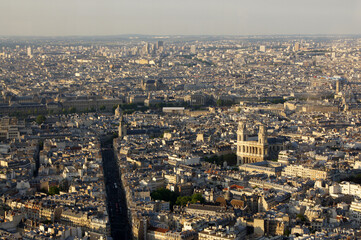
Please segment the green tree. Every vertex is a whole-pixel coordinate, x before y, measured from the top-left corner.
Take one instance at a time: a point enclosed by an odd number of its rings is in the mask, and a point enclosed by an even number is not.
[[[205,199],[203,197],[201,193],[196,193],[191,196],[179,196],[176,201],[175,204],[177,205],[184,206],[189,203],[196,204],[194,203],[199,203],[203,204],[205,203]]]
[[[76,108],[74,107],[70,107],[68,111],[70,113],[76,113]]]
[[[102,111],[103,111],[107,108],[103,105],[102,106],[101,105],[99,109]]]
[[[226,161],[228,166],[233,166],[237,164],[237,155],[234,153],[229,153],[231,154],[226,154],[221,156],[222,165],[224,161]]]
[[[205,199],[203,197],[201,193],[196,193],[192,195],[191,198],[191,203],[201,203],[201,204],[205,203]]]
[[[66,179],[65,179],[61,181],[59,185],[59,190],[64,192],[68,192],[70,185],[69,181]]]
[[[188,203],[191,202],[192,198],[189,196],[179,196],[177,199],[175,204],[177,205],[184,206]]]
[[[305,216],[301,214],[297,214],[297,217],[300,221],[305,222],[306,221],[306,217]]]
[[[224,161],[226,161],[228,166],[235,166],[237,163],[237,158],[236,154],[232,153],[228,153],[230,154],[220,155],[222,156],[213,155],[209,157],[205,157],[202,159],[206,162],[207,162],[215,164],[222,166]]]
[[[36,123],[40,125],[40,124],[44,123],[46,119],[44,115],[38,115],[36,119]]]
[[[356,174],[358,175],[351,176],[347,178],[341,179],[343,181],[349,181],[354,183],[361,184],[361,174]]]
[[[55,186],[51,186],[49,189],[48,194],[51,195],[59,194],[60,190],[59,187]]]
[[[164,188],[159,188],[161,189],[156,190],[151,193],[151,196],[153,200],[161,200],[165,201],[170,202],[170,205],[173,206],[177,200],[178,194],[169,190]]]

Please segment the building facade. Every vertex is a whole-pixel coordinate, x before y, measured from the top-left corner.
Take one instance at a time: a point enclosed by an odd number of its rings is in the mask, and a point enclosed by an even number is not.
[[[250,137],[246,128],[246,124],[244,122],[240,122],[238,127],[237,136],[237,164],[239,165],[249,163],[261,162],[265,160],[275,158],[275,156],[278,156],[278,152],[285,149],[284,141],[273,138],[272,139],[267,137],[267,133],[266,126],[260,124],[258,135],[257,137]]]
[[[339,173],[333,169],[314,169],[309,167],[305,167],[301,165],[291,165],[289,166],[288,166],[283,169],[282,176],[288,176],[295,177],[308,178],[314,180],[318,180],[337,179],[338,177]]]

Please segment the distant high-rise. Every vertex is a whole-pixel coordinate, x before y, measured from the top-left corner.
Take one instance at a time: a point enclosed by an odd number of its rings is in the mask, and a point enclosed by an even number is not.
[[[149,44],[148,43],[144,43],[146,44],[142,47],[142,55],[147,55],[148,53],[149,48]]]
[[[300,43],[298,42],[296,42],[294,47],[294,51],[299,51],[300,49]]]
[[[266,46],[262,45],[261,45],[259,49],[260,52],[265,52],[266,50]]]
[[[156,44],[149,43],[148,48],[148,53],[153,54],[155,52],[156,48]]]
[[[191,45],[190,50],[191,55],[192,54],[196,54],[196,46],[195,45]]]
[[[32,56],[32,50],[30,46],[27,48],[27,56],[31,58]]]
[[[158,48],[163,47],[163,43],[164,45],[163,41],[158,41],[157,44],[157,49],[160,49]]]

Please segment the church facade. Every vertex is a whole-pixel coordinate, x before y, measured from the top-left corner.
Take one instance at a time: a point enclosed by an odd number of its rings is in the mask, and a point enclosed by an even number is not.
[[[240,122],[238,127],[237,136],[237,165],[249,163],[261,162],[267,160],[272,160],[277,158],[280,151],[285,149],[285,138],[268,138],[267,133],[266,126],[262,125],[259,126],[258,136],[250,136],[246,128],[246,124],[244,122]]]

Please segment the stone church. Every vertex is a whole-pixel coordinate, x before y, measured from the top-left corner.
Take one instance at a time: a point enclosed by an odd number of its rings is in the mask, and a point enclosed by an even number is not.
[[[247,130],[245,122],[240,122],[238,127],[237,136],[237,163],[238,165],[242,164],[260,162],[267,160],[274,160],[278,158],[278,153],[286,148],[285,145],[286,139],[285,137],[269,138],[268,139],[266,126],[261,124],[259,127],[258,135],[250,135]]]

